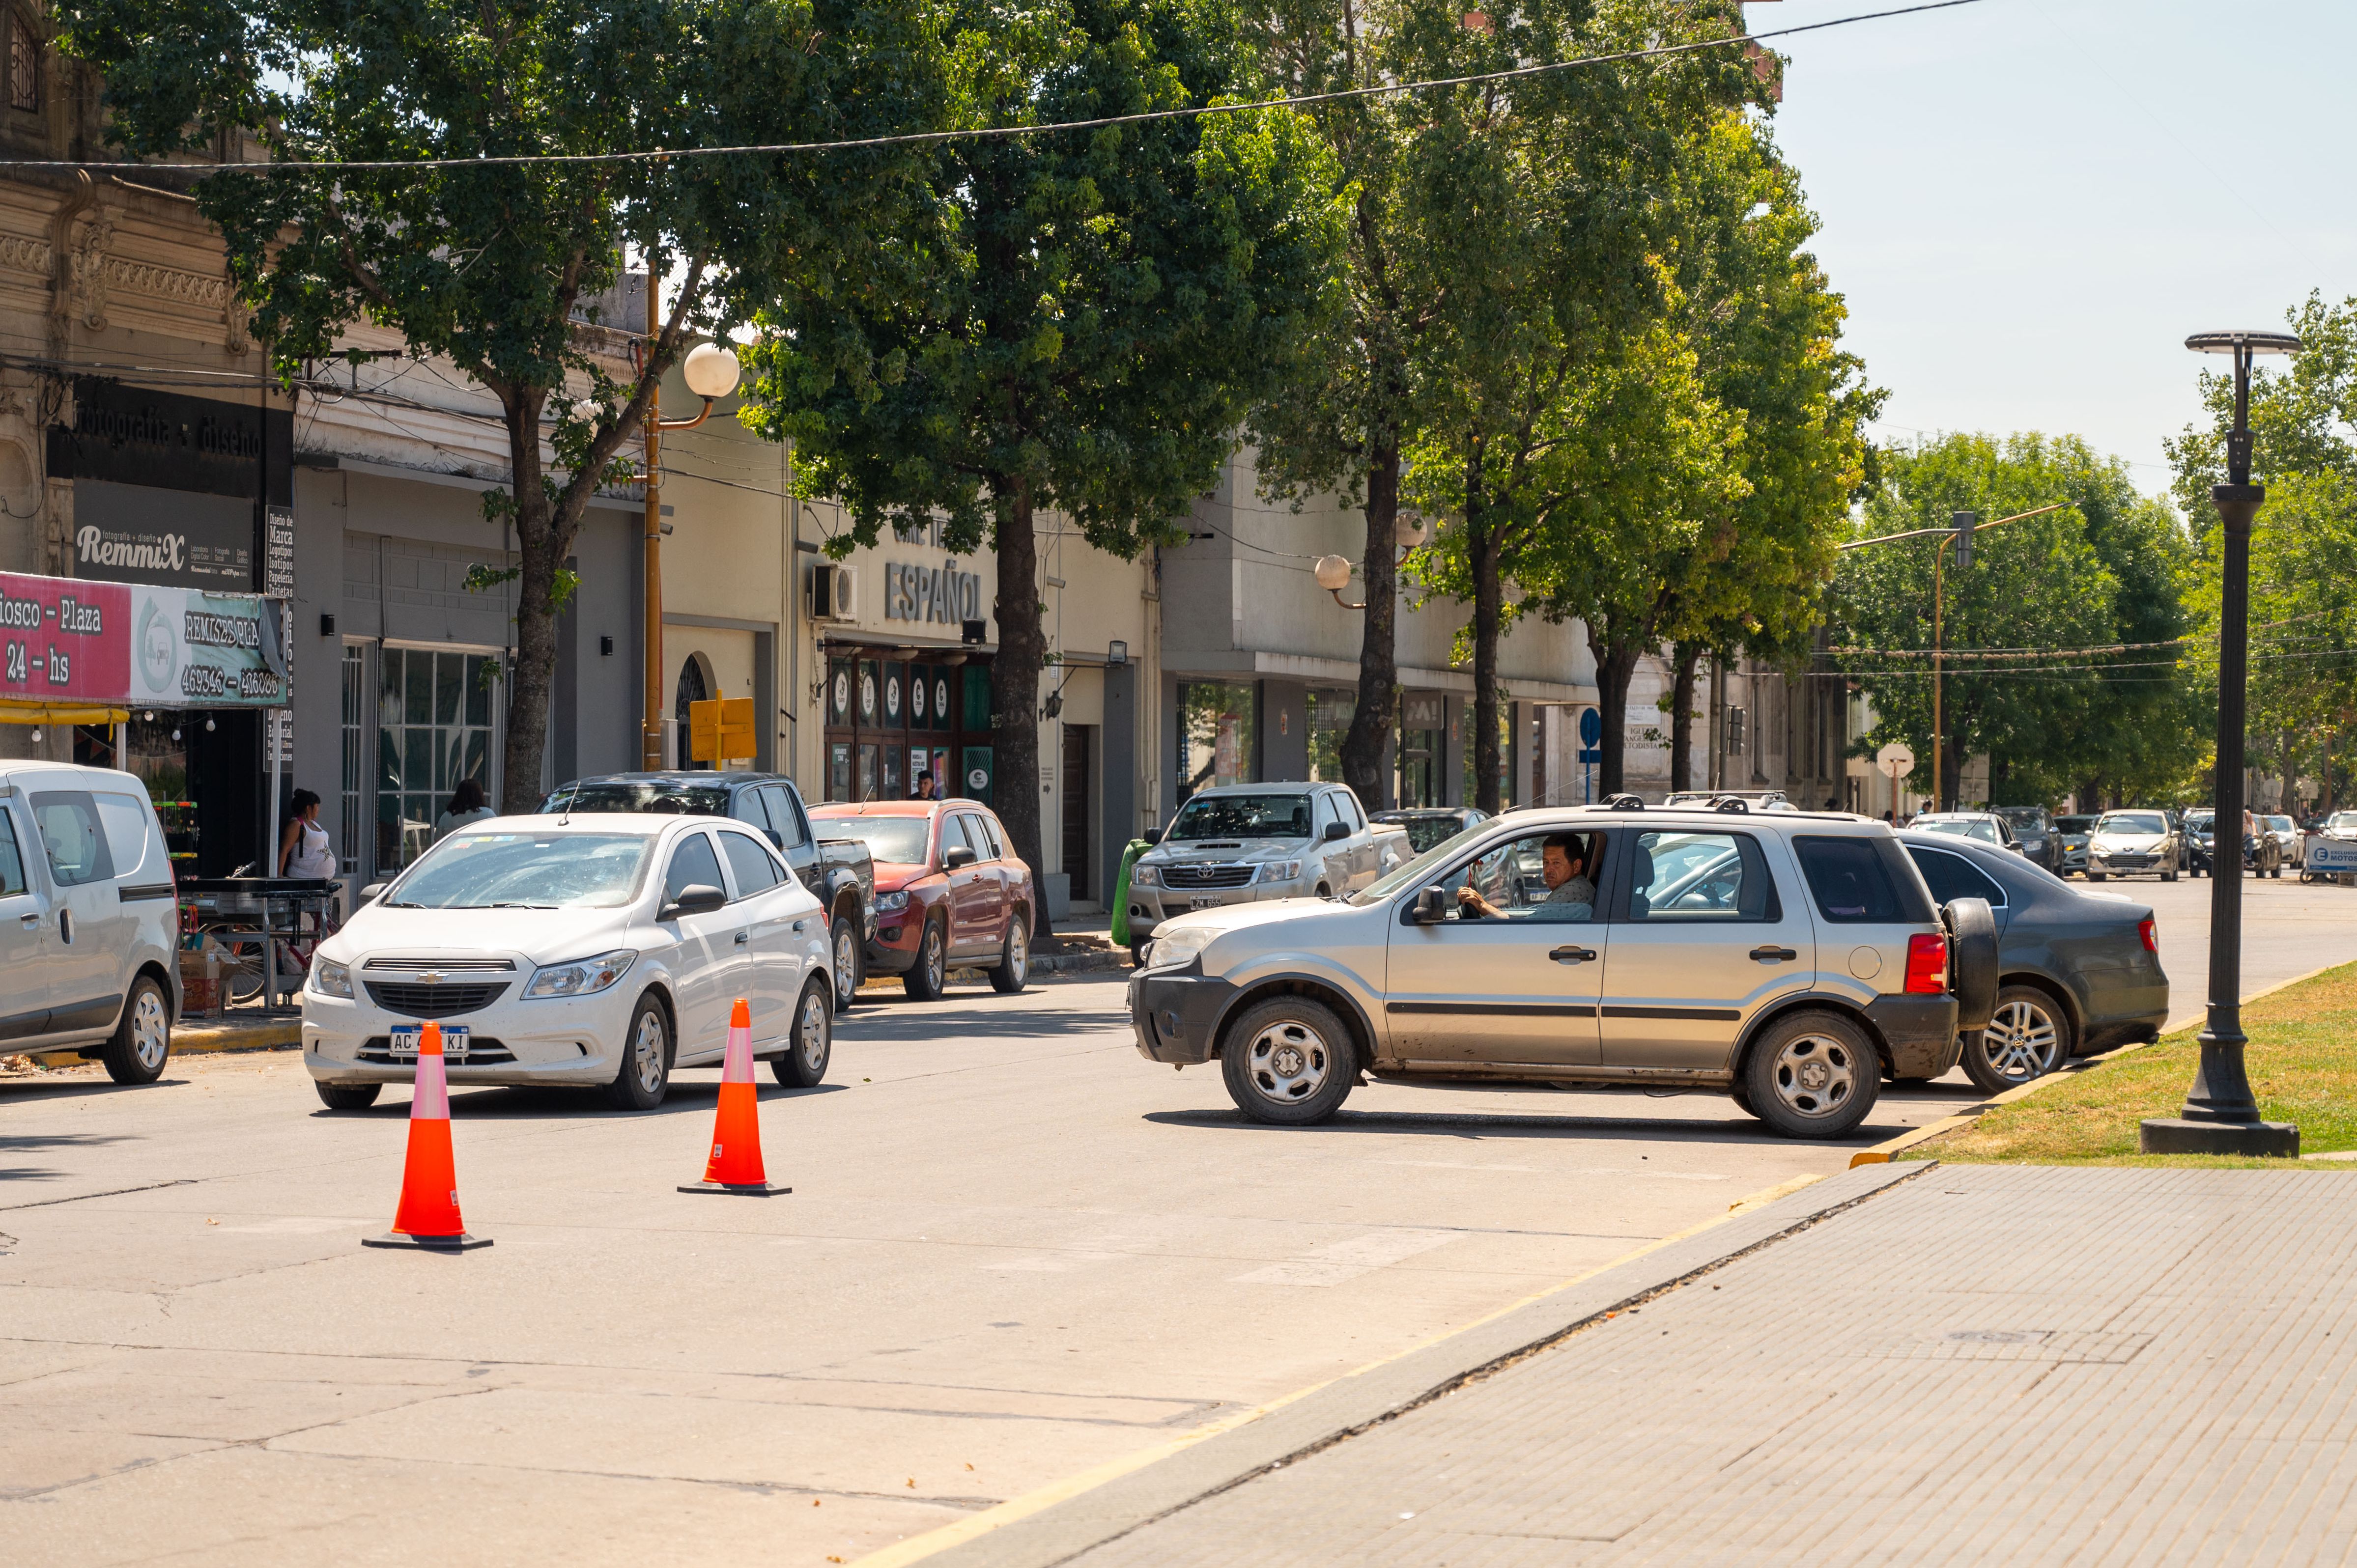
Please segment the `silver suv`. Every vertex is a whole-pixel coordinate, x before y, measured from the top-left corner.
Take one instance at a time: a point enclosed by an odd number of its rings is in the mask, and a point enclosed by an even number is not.
[[[1299,782],[1219,786],[1191,795],[1132,869],[1128,919],[1140,941],[1177,916],[1232,904],[1353,894],[1414,854],[1405,830],[1396,824],[1371,823],[1353,792],[1344,785]]]
[[[1218,1059],[1234,1102],[1254,1120],[1301,1125],[1330,1117],[1363,1073],[1396,1081],[1491,1079],[1719,1088],[1781,1134],[1824,1139],[1849,1133],[1872,1110],[1881,1078],[1932,1079],[1957,1063],[1961,1032],[1985,1028],[1995,1003],[1997,944],[1988,905],[1964,897],[1938,909],[1920,874],[1887,825],[1846,814],[1647,809],[1629,796],[1619,806],[1523,811],[1469,829],[1340,902],[1227,907],[1166,923],[1129,989],[1140,1053],[1178,1066]]]

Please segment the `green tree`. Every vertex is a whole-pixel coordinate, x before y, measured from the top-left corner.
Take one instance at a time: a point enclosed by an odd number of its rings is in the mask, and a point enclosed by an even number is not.
[[[904,188],[897,156],[872,149],[816,155],[212,174],[195,186],[199,209],[223,233],[231,275],[282,379],[334,354],[342,330],[363,319],[401,332],[413,356],[443,355],[497,398],[510,449],[511,487],[486,500],[516,529],[521,576],[502,795],[505,810],[529,810],[538,796],[567,557],[593,492],[629,476],[626,452],[657,386],[696,333],[720,333],[782,295],[826,291],[839,272],[862,272]],[[936,51],[921,10],[896,0],[410,0],[364,6],[338,0],[59,0],[59,44],[104,76],[113,143],[139,158],[206,150],[222,132],[243,128],[278,161],[358,161],[588,155],[868,136],[932,124],[941,109]],[[633,374],[608,376],[576,316],[616,284],[628,254],[665,280],[673,299]]]
[[[1674,204],[1663,198],[1684,143],[1729,107],[1759,96],[1759,79],[1733,48],[1423,94],[1432,126],[1414,143],[1401,176],[1423,237],[1408,265],[1438,280],[1406,485],[1412,498],[1452,518],[1418,564],[1427,586],[1470,601],[1464,642],[1475,676],[1473,756],[1479,804],[1496,809],[1500,774],[1498,641],[1525,607],[1562,614],[1561,571],[1642,503],[1653,516],[1692,515],[1717,499],[1726,477],[1731,424],[1695,383],[1691,348],[1661,328],[1676,293],[1664,252],[1673,241]],[[1475,36],[1478,63],[1497,68],[1660,40],[1732,37],[1740,21],[1727,7],[1573,4],[1524,7]],[[1607,724],[1608,767],[1617,739]]]
[[[2063,509],[1977,534],[1970,567],[1947,563],[1942,575],[1942,646],[1965,655],[2008,650],[2007,656],[1949,660],[1942,687],[1941,801],[1955,802],[1964,761],[1986,752],[1995,801],[2044,801],[2070,789],[2121,795],[2157,788],[2186,768],[2193,749],[2172,642],[2185,624],[2177,592],[2189,544],[2172,510],[2136,491],[2124,463],[2099,457],[2079,439],[2028,434],[2007,438],[1951,435],[1915,451],[1886,454],[1883,483],[1865,510],[1859,538],[1948,524],[1953,511],[1975,510],[1985,522],[2062,501]],[[1867,753],[1894,739],[1908,744],[1925,766],[1932,753],[1934,537],[1867,546],[1844,554],[1834,596],[1840,632],[1857,650],[1841,657],[1872,696],[1878,720],[1858,745]],[[2169,645],[2118,653],[2056,651],[2104,649],[2129,642]]]
[[[872,542],[890,519],[940,514],[956,551],[989,542],[998,555],[997,651],[992,668],[995,802],[1023,860],[1041,868],[1037,708],[1046,649],[1033,519],[1040,509],[1061,509],[1093,546],[1127,558],[1165,539],[1233,451],[1243,417],[1288,370],[1330,301],[1343,205],[1334,161],[1306,120],[1287,112],[1248,112],[1028,136],[946,141],[927,155],[927,200],[866,278],[788,295],[765,316],[748,424],[797,446],[796,484],[843,502],[853,522],[830,546],[842,553]],[[958,122],[969,125],[1051,123],[1207,103],[1254,87],[1252,57],[1228,0],[1029,0],[958,14],[950,49]]]

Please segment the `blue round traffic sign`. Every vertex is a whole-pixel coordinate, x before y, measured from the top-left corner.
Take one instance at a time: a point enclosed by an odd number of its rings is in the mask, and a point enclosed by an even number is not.
[[[1579,720],[1579,731],[1581,741],[1585,746],[1592,747],[1598,745],[1600,740],[1602,727],[1599,710],[1592,707],[1582,709]]]

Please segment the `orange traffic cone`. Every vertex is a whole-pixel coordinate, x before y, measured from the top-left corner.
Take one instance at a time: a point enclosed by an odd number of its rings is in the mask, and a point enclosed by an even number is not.
[[[361,1239],[364,1246],[457,1251],[492,1244],[490,1239],[471,1237],[465,1230],[457,1202],[444,1055],[438,1024],[424,1024],[417,1055],[403,1192],[391,1232]]]
[[[700,1183],[681,1185],[682,1192],[766,1196],[791,1193],[791,1188],[767,1182],[761,1155],[748,1003],[740,997],[732,1011],[713,1141],[705,1176]]]

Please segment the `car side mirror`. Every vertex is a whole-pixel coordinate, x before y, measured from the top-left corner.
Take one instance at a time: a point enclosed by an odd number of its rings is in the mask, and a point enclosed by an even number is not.
[[[1338,841],[1349,836],[1350,829],[1346,824],[1339,822],[1331,822],[1327,824],[1323,832],[1323,838],[1329,842]]]
[[[968,845],[960,844],[952,846],[946,850],[943,856],[944,869],[953,871],[974,865],[977,858],[975,851]]]
[[[1141,831],[1139,836],[1142,841],[1150,845],[1157,844],[1162,841],[1163,832],[1160,827],[1148,827]]]
[[[670,921],[684,916],[701,915],[723,908],[726,902],[726,896],[721,888],[710,885],[694,884],[682,888],[677,898],[664,905],[659,912],[658,920]]]
[[[384,893],[389,884],[380,882],[368,885],[361,888],[358,895],[359,900],[364,904],[373,902]]]
[[[1409,908],[1409,922],[1417,925],[1441,923],[1447,918],[1448,898],[1446,890],[1438,886],[1427,886],[1417,892]]]

